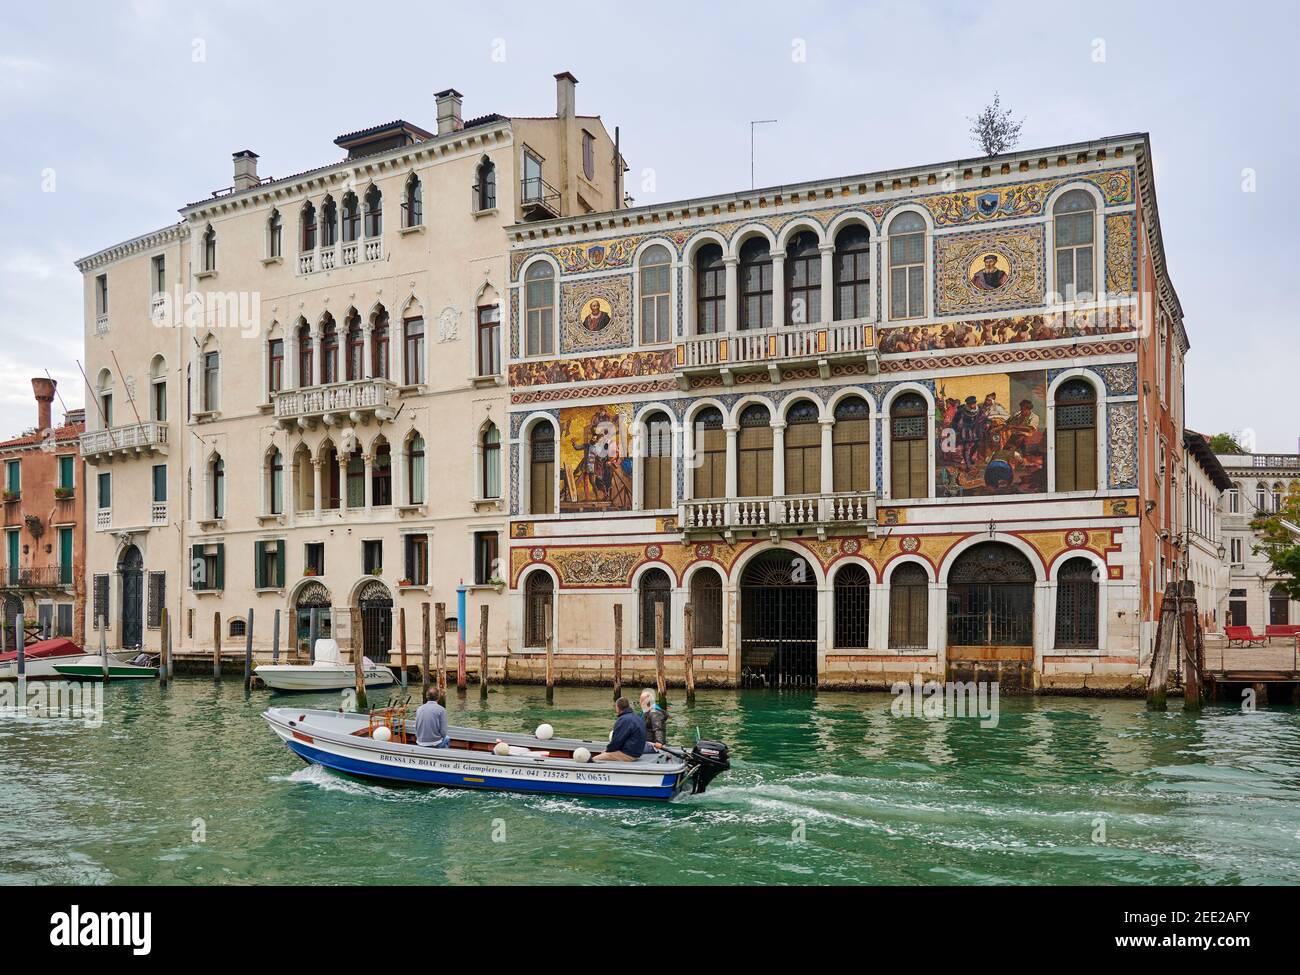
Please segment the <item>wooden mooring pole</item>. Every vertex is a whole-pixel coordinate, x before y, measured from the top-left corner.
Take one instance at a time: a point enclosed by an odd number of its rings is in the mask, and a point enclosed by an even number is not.
[[[272,664],[278,664],[280,652],[281,624],[281,610],[277,608],[274,612],[273,619],[273,636],[272,659]]]
[[[664,650],[664,604],[660,601],[655,602],[654,622],[656,682],[657,702],[661,707],[667,707]]]
[[[622,696],[622,652],[623,630],[623,607],[621,603],[616,603],[613,608],[614,618],[613,671],[613,696],[615,700]]]
[[[401,607],[399,611],[399,636],[400,658],[400,683],[404,689],[408,683],[408,663],[405,608]]]
[[[110,676],[107,647],[107,630],[108,624],[107,617],[103,617],[100,631],[99,652],[101,661],[102,675],[102,681],[107,682]],[[23,619],[19,617],[19,625],[17,636],[21,657],[24,638],[24,632],[21,625]]]
[[[1147,695],[1147,705],[1150,710],[1167,711],[1167,685],[1172,646],[1178,622],[1178,583],[1169,583],[1164,592],[1157,628]]]
[[[554,642],[552,628],[552,607],[549,601],[543,606],[543,615],[545,646],[545,671],[546,699],[547,703],[554,703]]]
[[[163,637],[163,644],[165,652],[165,661],[167,678],[170,683],[174,678],[174,656],[172,642],[173,632],[170,617],[164,608],[164,618],[167,622]]]
[[[253,632],[254,628],[254,610],[251,606],[248,611],[245,632],[246,642],[244,660],[244,685],[245,691],[250,691],[252,687]]]
[[[160,657],[159,676],[160,686],[166,686],[170,678],[170,619],[168,610],[165,606],[160,609]]]
[[[23,617],[20,613],[15,619],[14,626],[15,645],[17,654],[17,676],[21,681],[26,679],[26,660]]]
[[[435,664],[437,693],[439,703],[445,704],[446,682],[446,627],[445,604],[440,602],[435,604],[435,641],[436,659]]]
[[[683,659],[686,699],[688,704],[693,704],[695,699],[695,683],[693,655],[694,647],[693,607],[688,601],[683,608]]]
[[[351,607],[350,612],[350,621],[351,641],[354,669],[357,710],[363,712],[368,710],[368,702],[366,692],[364,658],[364,637],[361,613],[359,607]]]
[[[422,680],[421,703],[427,700],[430,683],[430,606],[429,602],[421,603],[422,620],[421,651],[421,672]]]
[[[221,682],[221,661],[220,657],[221,649],[221,616],[220,612],[214,612],[213,619],[213,634],[214,638],[213,657],[213,674],[214,682]]]
[[[479,645],[479,676],[480,698],[486,700],[488,696],[488,638],[489,606],[485,603],[480,608]]]
[[[1183,656],[1184,694],[1184,711],[1200,711],[1203,701],[1203,647],[1199,613],[1195,593],[1195,582],[1185,579],[1182,584],[1180,633]]]

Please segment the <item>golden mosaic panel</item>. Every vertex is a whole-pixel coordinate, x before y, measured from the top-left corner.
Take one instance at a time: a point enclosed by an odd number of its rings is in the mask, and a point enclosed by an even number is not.
[[[631,303],[631,278],[627,274],[588,280],[562,283],[560,307],[561,318],[560,353],[584,352],[627,346],[632,344]]]
[[[1134,250],[1133,243],[1134,215],[1129,213],[1109,215],[1105,218],[1106,268],[1107,291],[1111,294],[1126,294],[1134,291]]]
[[[983,312],[1042,305],[1045,285],[1045,271],[1043,233],[1041,226],[1022,229],[941,235],[934,238],[936,277],[935,310],[937,315]]]

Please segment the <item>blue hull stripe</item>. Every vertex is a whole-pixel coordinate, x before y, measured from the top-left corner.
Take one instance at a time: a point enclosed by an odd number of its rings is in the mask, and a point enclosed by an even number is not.
[[[664,775],[659,786],[641,788],[572,782],[548,781],[533,782],[485,775],[471,775],[400,767],[358,760],[314,748],[296,740],[290,740],[285,743],[303,759],[328,768],[364,778],[396,780],[437,786],[519,792],[570,795],[587,795],[620,798],[663,800],[671,799],[677,791],[673,784],[677,776]]]

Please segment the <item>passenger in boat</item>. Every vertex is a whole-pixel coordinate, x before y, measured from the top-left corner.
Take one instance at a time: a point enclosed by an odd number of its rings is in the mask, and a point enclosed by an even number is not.
[[[655,749],[667,744],[666,737],[666,725],[667,717],[666,712],[656,703],[656,691],[647,688],[640,693],[640,703],[644,722],[647,745]]]
[[[417,709],[415,717],[416,743],[421,746],[430,747],[448,747],[450,739],[447,733],[447,721],[446,710],[437,700],[438,695],[436,688],[432,687],[427,691],[426,702]]]
[[[646,750],[645,726],[642,718],[634,713],[629,701],[624,697],[619,697],[615,703],[616,719],[607,749],[591,758],[593,762],[614,761],[636,762]]]

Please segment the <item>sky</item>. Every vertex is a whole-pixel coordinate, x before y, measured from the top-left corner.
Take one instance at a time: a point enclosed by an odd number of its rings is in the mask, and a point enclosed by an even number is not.
[[[30,377],[51,373],[68,408],[84,403],[82,286],[75,259],[178,220],[178,207],[231,184],[231,152],[248,147],[258,153],[261,176],[282,176],[339,160],[335,136],[396,118],[436,129],[434,92],[452,86],[464,93],[464,114],[549,115],[555,111],[554,72],[576,74],[578,111],[620,128],[630,191],[641,205],[749,188],[751,120],[777,119],[754,130],[754,172],[759,187],[974,156],[968,122],[996,93],[1024,121],[1020,148],[1029,149],[1140,131],[1151,133],[1158,200],[1168,264],[1189,332],[1186,423],[1199,431],[1243,433],[1259,451],[1297,452],[1300,422],[1291,394],[1299,381],[1300,341],[1285,290],[1299,279],[1294,217],[1300,210],[1297,176],[1296,10],[1285,3],[984,2],[617,3],[613,4],[476,3],[182,2],[6,3],[0,14],[0,222],[0,436],[19,433],[36,422]]]

